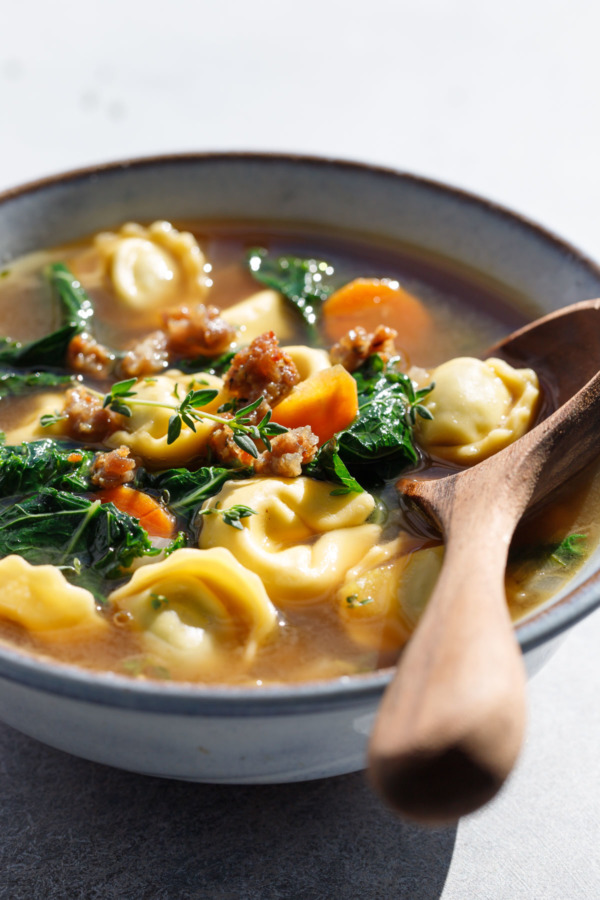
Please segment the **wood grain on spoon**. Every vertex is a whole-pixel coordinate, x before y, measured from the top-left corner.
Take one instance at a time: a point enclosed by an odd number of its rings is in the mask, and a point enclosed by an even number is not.
[[[525,729],[525,671],[506,603],[504,577],[509,547],[516,525],[530,502],[538,501],[599,453],[600,425],[600,300],[591,300],[562,309],[518,331],[485,355],[501,356],[513,365],[533,366],[545,385],[552,385],[553,403],[562,405],[516,443],[472,468],[439,480],[401,480],[399,489],[434,521],[446,542],[442,571],[423,617],[399,662],[394,679],[386,691],[372,735],[369,752],[370,778],[388,803],[406,817],[428,824],[444,824],[478,808],[496,794],[515,764]]]

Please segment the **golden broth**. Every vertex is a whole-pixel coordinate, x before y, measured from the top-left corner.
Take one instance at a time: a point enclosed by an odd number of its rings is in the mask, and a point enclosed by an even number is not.
[[[515,299],[496,287],[479,283],[432,261],[417,260],[404,252],[332,238],[316,238],[307,234],[252,230],[249,226],[200,223],[192,227],[210,263],[212,285],[207,301],[224,309],[261,289],[243,264],[248,247],[265,246],[273,253],[324,258],[334,266],[338,285],[360,276],[396,279],[425,305],[435,324],[428,345],[409,355],[411,364],[430,368],[453,356],[480,355],[486,347],[526,320]],[[391,627],[385,616],[370,623],[367,638],[356,641],[356,628],[347,628],[343,603],[340,612],[339,585],[321,603],[278,610],[276,630],[259,648],[250,663],[234,640],[223,655],[198,676],[204,683],[262,683],[318,679],[371,670],[393,662],[412,627],[436,572],[433,566],[409,612]],[[97,254],[87,241],[29,256],[12,264],[0,284],[0,334],[23,340],[36,339],[56,327],[48,292],[38,275],[46,263],[60,260],[69,266],[94,300],[97,339],[122,349],[160,325],[160,309],[135,316],[122,305],[107,282]],[[598,540],[597,511],[600,499],[599,467],[595,464],[564,490],[551,506],[531,517],[518,529],[506,582],[512,617],[518,620],[560,588],[581,560],[556,560],[551,550],[568,535],[585,534],[587,550]],[[103,608],[109,626],[104,634],[92,640],[50,642],[9,621],[0,621],[2,639],[34,652],[97,670],[109,670],[136,677],[189,679],[189,668],[148,649],[140,632],[129,628],[128,616]],[[412,525],[400,510],[393,480],[379,493],[386,517],[382,539],[391,540],[401,531],[405,533],[405,559],[418,559],[418,551],[435,549],[436,539],[426,531],[411,534]],[[9,431],[34,409],[37,395],[0,400],[0,428]],[[295,335],[284,343],[305,343],[304,331],[299,319]],[[390,574],[391,582],[398,591],[398,576]],[[396,345],[402,349],[402,335]]]

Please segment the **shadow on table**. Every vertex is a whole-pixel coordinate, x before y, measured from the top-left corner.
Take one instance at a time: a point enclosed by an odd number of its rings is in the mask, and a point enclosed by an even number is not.
[[[0,883],[12,900],[24,898],[107,900],[255,900],[379,900],[436,900],[441,896],[452,857],[456,828],[429,831],[400,822],[378,804],[361,773],[302,784],[239,787],[190,784],[134,775],[70,757],[0,725]]]

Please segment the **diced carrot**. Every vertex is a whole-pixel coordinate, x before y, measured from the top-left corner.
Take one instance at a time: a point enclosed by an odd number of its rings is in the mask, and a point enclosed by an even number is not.
[[[138,519],[142,526],[151,536],[169,538],[173,537],[175,532],[175,517],[153,497],[145,493],[126,486],[113,487],[100,491],[97,495],[102,503],[112,502],[118,509]]]
[[[332,341],[337,341],[351,329],[359,325],[372,332],[379,325],[386,325],[397,330],[398,334],[397,345],[399,349],[411,351],[421,346],[432,329],[432,320],[427,310],[419,300],[400,286],[397,282],[386,279],[372,279],[358,278],[333,293],[324,303],[322,309],[323,321],[327,336]]]
[[[314,374],[294,387],[290,393],[274,408],[272,417],[273,421],[289,428],[294,428],[308,425],[319,438],[319,443],[323,444],[337,432],[347,427],[354,419],[358,411],[357,387],[355,379],[339,364]]]

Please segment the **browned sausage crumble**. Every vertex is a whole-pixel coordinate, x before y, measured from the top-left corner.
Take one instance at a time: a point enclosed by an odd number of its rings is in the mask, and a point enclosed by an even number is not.
[[[218,356],[228,350],[236,334],[235,328],[224,320],[216,307],[199,304],[192,308],[184,306],[163,314],[164,330],[156,330],[133,345],[119,362],[115,364],[115,354],[87,334],[76,335],[71,341],[67,353],[67,365],[75,371],[88,376],[103,380],[115,373],[121,378],[142,377],[155,374],[167,368],[170,361],[179,357],[192,358],[196,356]]]
[[[76,372],[98,379],[106,379],[110,377],[115,357],[105,346],[99,343],[87,333],[81,333],[72,338],[67,349],[66,360],[66,365]]]
[[[289,354],[279,347],[279,343],[273,331],[268,331],[255,338],[248,347],[240,350],[233,358],[230,368],[224,377],[226,388],[230,394],[248,403],[252,402],[262,395],[271,406],[284,398],[300,380],[298,369]]]
[[[183,306],[176,310],[172,310],[164,314],[163,319],[165,327],[167,344],[170,353],[176,356],[194,357],[199,356],[217,356],[228,350],[236,335],[236,329],[222,318],[217,307],[199,304],[192,308]]]
[[[129,448],[121,445],[119,448],[109,452],[97,453],[91,468],[91,483],[103,489],[117,487],[131,482],[134,478],[136,465],[136,461],[129,456]]]
[[[75,440],[102,441],[110,434],[124,427],[125,419],[122,415],[103,407],[101,399],[83,387],[75,387],[67,390],[63,414],[66,419],[65,428],[67,435]]]
[[[354,371],[370,356],[377,353],[387,362],[393,356],[397,355],[394,340],[397,336],[397,331],[387,326],[379,325],[373,333],[369,333],[362,326],[358,326],[348,331],[329,351],[330,359],[333,365],[340,364],[350,372]]]
[[[168,367],[168,360],[167,337],[163,331],[157,330],[133,346],[119,363],[119,374],[126,378],[134,377],[138,378],[158,373]]]
[[[234,440],[234,433],[228,425],[220,425],[215,428],[208,439],[208,448],[212,461],[234,466],[253,466],[255,474],[285,477],[296,477],[302,474],[302,466],[313,460],[318,448],[318,439],[309,426],[300,427],[271,438],[271,451],[264,449],[256,459],[239,447]]]

